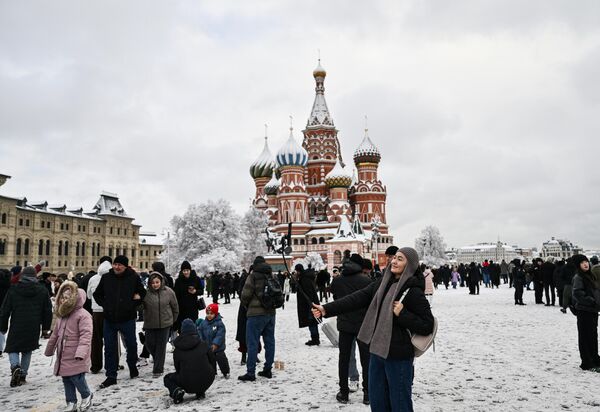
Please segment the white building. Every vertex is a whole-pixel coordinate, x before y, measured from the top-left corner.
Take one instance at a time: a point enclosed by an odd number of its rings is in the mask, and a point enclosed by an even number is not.
[[[578,246],[574,246],[569,240],[555,239],[553,236],[551,240],[543,243],[540,255],[540,257],[544,259],[551,256],[559,259],[568,258],[576,254],[582,253],[582,249]]]
[[[496,243],[482,243],[458,248],[456,259],[458,263],[463,263],[468,264],[472,262],[480,263],[486,260],[500,263],[504,259],[507,263],[519,256],[514,249],[514,248],[500,242]]]

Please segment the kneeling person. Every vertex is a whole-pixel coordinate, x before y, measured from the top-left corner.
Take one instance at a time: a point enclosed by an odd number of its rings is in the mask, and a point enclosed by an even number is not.
[[[173,355],[176,372],[165,375],[164,380],[165,387],[169,390],[169,394],[177,404],[182,402],[185,393],[195,393],[197,398],[204,398],[206,390],[211,386],[215,378],[216,370],[215,355],[205,342],[201,341],[193,321],[189,319],[185,319],[182,323],[181,328],[181,334],[174,340],[173,344],[175,348]]]

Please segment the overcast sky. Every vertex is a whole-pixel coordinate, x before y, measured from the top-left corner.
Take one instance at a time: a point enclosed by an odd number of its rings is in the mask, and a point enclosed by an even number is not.
[[[145,230],[161,232],[173,215],[183,213],[189,204],[222,197],[229,200],[240,213],[246,212],[255,190],[247,169],[263,148],[264,123],[269,123],[270,147],[274,154],[288,137],[288,115],[293,115],[298,142],[314,98],[313,72],[319,48],[326,72],[326,96],[347,164],[363,135],[364,115],[368,115],[370,137],[383,153],[379,176],[388,189],[388,220],[397,245],[413,245],[421,229],[429,223],[438,226],[448,245],[456,247],[478,242],[501,240],[524,247],[539,246],[553,235],[589,248],[600,248],[600,165],[600,1],[422,1],[334,1],[85,1],[0,1],[0,173],[13,176],[0,193],[91,209],[102,190],[118,193],[125,208]]]

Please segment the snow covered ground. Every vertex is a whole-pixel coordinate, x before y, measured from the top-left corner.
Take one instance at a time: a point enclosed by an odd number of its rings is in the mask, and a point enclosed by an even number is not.
[[[533,304],[533,291],[524,293],[527,306],[513,306],[512,289],[502,286],[500,290],[481,289],[480,296],[469,296],[465,288],[436,291],[433,302],[434,313],[440,321],[435,353],[430,352],[415,361],[414,403],[416,411],[585,411],[600,410],[599,374],[580,371],[575,316],[560,313],[558,308]],[[270,410],[275,411],[304,411],[314,409],[325,411],[367,411],[368,407],[362,405],[360,393],[351,394],[351,404],[341,405],[334,400],[337,389],[337,350],[327,342],[318,347],[307,347],[308,331],[297,329],[294,295],[284,310],[278,310],[276,333],[276,359],[285,362],[285,370],[274,370],[274,378],[270,380],[258,378],[254,383],[238,383],[237,376],[244,373],[235,339],[235,330],[238,299],[230,305],[220,305],[227,328],[227,352],[232,368],[231,379],[217,378],[204,400],[197,401],[190,395],[182,405],[172,405],[160,379],[152,379],[150,366],[141,367],[139,379],[129,380],[127,371],[122,372],[117,386],[102,390],[97,389],[104,375],[88,375],[88,382],[95,392],[93,411],[127,410],[234,411]],[[9,388],[9,365],[6,355],[0,360],[0,409],[4,411],[55,411],[64,405],[62,382],[51,374],[50,359],[35,351],[27,384],[18,388]],[[169,354],[165,371],[172,370],[172,358]]]

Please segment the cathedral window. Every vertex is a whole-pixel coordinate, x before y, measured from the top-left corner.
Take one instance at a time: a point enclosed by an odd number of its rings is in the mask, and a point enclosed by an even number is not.
[[[311,242],[313,245],[316,244],[317,244],[317,238],[313,238],[312,237]]]

